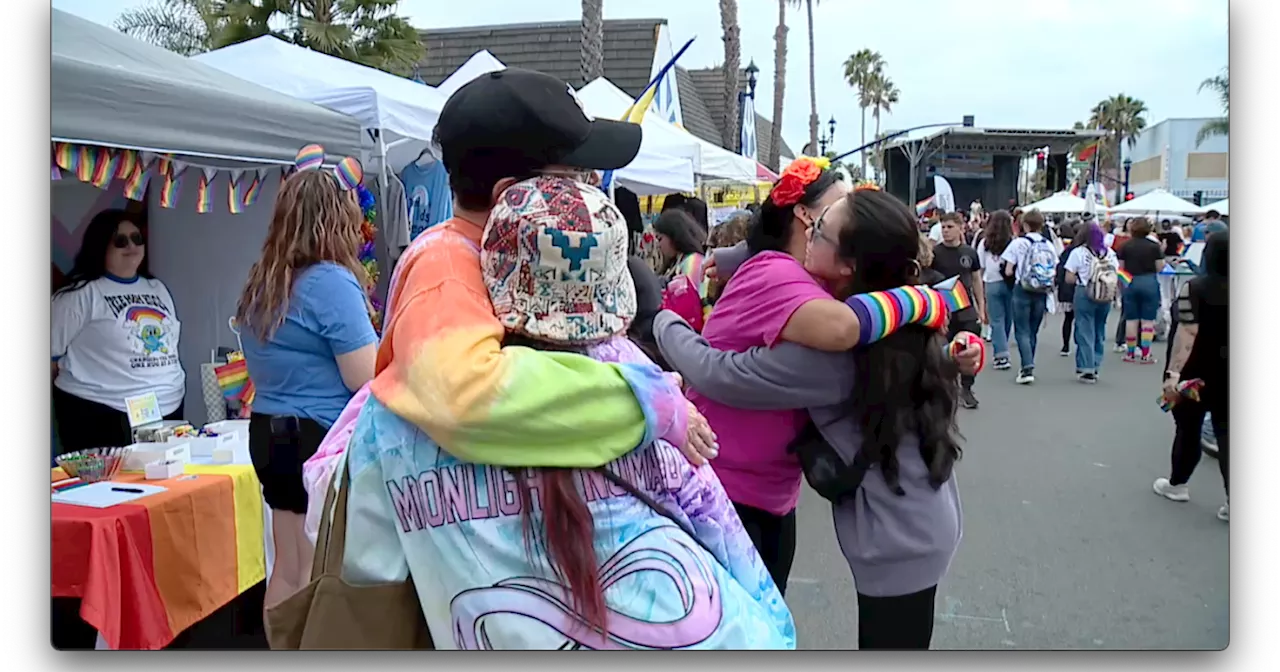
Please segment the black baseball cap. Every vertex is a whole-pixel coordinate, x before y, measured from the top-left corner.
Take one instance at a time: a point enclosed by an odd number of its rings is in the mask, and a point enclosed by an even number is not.
[[[434,134],[444,154],[466,155],[476,151],[500,151],[502,155],[518,157],[539,165],[557,164],[592,170],[612,170],[624,167],[634,159],[640,148],[642,133],[639,124],[591,118],[587,115],[568,84],[550,75],[520,68],[508,68],[480,76],[457,90],[444,104]]]

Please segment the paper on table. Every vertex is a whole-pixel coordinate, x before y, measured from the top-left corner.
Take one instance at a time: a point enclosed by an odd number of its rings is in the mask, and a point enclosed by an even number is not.
[[[67,490],[53,493],[52,502],[96,508],[106,508],[165,491],[166,487],[136,483],[104,481],[85,485]],[[112,490],[117,487],[122,490]]]

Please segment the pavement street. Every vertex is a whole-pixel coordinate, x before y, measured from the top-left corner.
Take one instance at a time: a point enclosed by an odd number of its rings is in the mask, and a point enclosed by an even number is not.
[[[1034,385],[1016,386],[1017,354],[1011,371],[984,371],[974,388],[982,407],[959,412],[965,453],[956,471],[964,509],[964,538],[948,575],[939,586],[933,645],[937,649],[1221,649],[1229,645],[1228,525],[1214,516],[1224,497],[1217,461],[1205,456],[1190,483],[1191,503],[1174,503],[1152,493],[1152,482],[1168,472],[1173,423],[1156,405],[1166,344],[1157,342],[1158,366],[1123,364],[1109,346],[1098,385],[1087,386],[1074,381],[1074,357],[1059,358],[1061,317],[1048,315],[1041,333]],[[828,504],[806,487],[798,512],[798,549],[786,599],[796,619],[800,649],[855,649],[857,639],[856,595],[849,569],[837,547]]]

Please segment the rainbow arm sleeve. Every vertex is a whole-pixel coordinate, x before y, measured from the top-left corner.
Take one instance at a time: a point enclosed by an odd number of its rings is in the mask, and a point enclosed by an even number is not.
[[[504,332],[483,289],[477,266],[475,282],[447,281],[417,292],[399,305],[388,323],[379,355],[379,372],[372,386],[373,394],[393,412],[424,430],[446,451],[469,462],[506,466],[586,468],[602,466],[655,437],[683,445],[688,406],[676,385],[653,365],[605,364],[577,354],[542,352],[520,347],[500,347]]]
[[[866,345],[882,339],[907,325],[916,324],[939,330],[944,326],[948,311],[942,293],[932,288],[913,286],[907,286],[889,290],[856,295],[845,301],[852,308],[859,321],[859,336],[858,345]]]

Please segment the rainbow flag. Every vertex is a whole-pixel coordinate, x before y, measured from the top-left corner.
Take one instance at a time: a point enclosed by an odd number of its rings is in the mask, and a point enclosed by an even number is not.
[[[255,173],[253,178],[244,193],[242,204],[246,208],[253,205],[259,195],[264,177],[264,171],[260,170]]]
[[[115,152],[106,148],[95,148],[96,162],[91,177],[89,181],[95,186],[99,188],[104,188],[109,185],[116,171],[117,158]]]
[[[165,208],[172,208],[176,206],[181,188],[182,179],[185,172],[185,168],[178,168],[173,160],[167,157],[160,157],[160,172],[163,179],[160,200],[160,205]]]
[[[954,276],[936,284],[932,288],[940,292],[943,301],[949,312],[956,312],[972,306],[972,300],[964,284],[959,281],[959,276]]]
[[[151,172],[148,167],[144,166],[140,161],[134,164],[132,172],[125,181],[124,190],[124,195],[131,200],[141,202],[145,200],[146,193],[151,177]]]
[[[57,181],[62,179],[61,169],[55,164],[51,168],[51,181]]]
[[[68,171],[76,171],[77,153],[75,147],[69,143],[56,143],[54,151],[54,162],[61,168]]]
[[[244,208],[244,194],[246,185],[242,183],[243,171],[239,170],[233,170],[229,178],[227,203],[228,209],[231,214],[239,214],[243,212]]]
[[[925,214],[929,210],[933,207],[934,197],[931,196],[918,202],[915,207],[918,216]]]
[[[79,145],[76,149],[76,172],[77,178],[83,182],[87,182],[91,180],[97,166],[98,157],[93,148],[85,145]]]
[[[249,377],[247,369],[247,363],[242,357],[236,358],[234,354],[229,357],[230,361],[226,364],[215,368],[215,373],[218,384],[225,398],[232,401],[239,401],[249,383]]]
[[[1075,157],[1075,161],[1080,162],[1086,162],[1092,160],[1098,150],[1100,145],[1100,141],[1094,141],[1083,148]]]
[[[1122,269],[1117,272],[1119,283],[1121,289],[1127,288],[1131,283],[1133,278],[1132,274]]]
[[[210,187],[212,181],[216,174],[216,170],[211,168],[202,168],[198,177],[196,210],[198,214],[204,214],[210,211],[212,203],[212,197]]]
[[[117,179],[129,179],[133,174],[135,168],[139,161],[137,152],[130,150],[119,150],[116,155],[116,167],[113,177]]]

